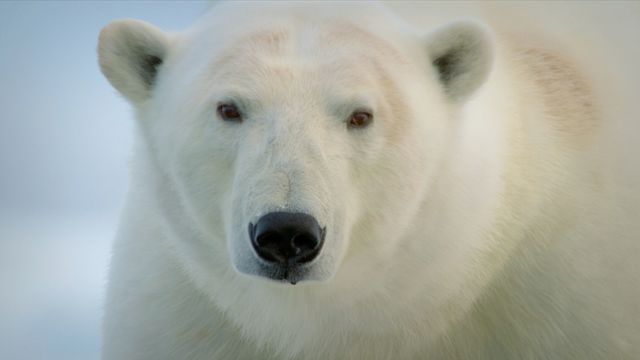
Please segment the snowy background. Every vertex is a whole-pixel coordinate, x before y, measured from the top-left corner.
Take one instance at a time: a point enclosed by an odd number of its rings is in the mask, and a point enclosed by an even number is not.
[[[207,5],[201,2],[2,2],[0,6],[0,360],[90,360],[99,358],[101,309],[110,245],[127,187],[127,162],[130,152],[132,121],[128,104],[117,95],[99,71],[95,51],[99,30],[111,20],[128,17],[143,19],[167,30],[182,29],[192,23]]]

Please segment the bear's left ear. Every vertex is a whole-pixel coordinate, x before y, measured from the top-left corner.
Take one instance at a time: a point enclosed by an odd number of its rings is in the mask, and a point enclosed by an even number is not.
[[[485,82],[491,69],[493,58],[493,49],[490,36],[487,30],[475,23],[466,21],[453,23],[442,28],[427,36],[427,48],[430,60],[437,73],[446,95],[455,103],[461,103],[465,101]]]
[[[134,104],[141,102],[149,98],[159,70],[168,52],[169,44],[167,37],[163,32],[154,26],[140,20],[127,19],[112,22],[102,29],[99,39],[98,52],[100,66],[103,73],[112,85],[125,97]]]

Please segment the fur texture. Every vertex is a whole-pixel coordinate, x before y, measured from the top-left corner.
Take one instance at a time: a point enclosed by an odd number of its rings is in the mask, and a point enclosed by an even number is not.
[[[635,289],[638,283],[629,271],[614,272],[612,265],[621,249],[608,243],[616,234],[609,222],[616,209],[607,196],[607,186],[595,153],[601,116],[591,83],[565,53],[531,47],[473,22],[459,22],[429,30],[427,34],[414,30],[380,5],[356,3],[337,6],[315,2],[271,5],[218,3],[189,30],[171,35],[138,21],[120,21],[107,26],[100,35],[99,60],[106,78],[135,106],[138,131],[130,194],[113,254],[105,318],[104,359],[570,359],[633,358],[639,356],[637,322],[629,321],[638,303],[620,301],[616,278]],[[267,212],[284,210],[311,213],[328,231],[320,256],[295,278],[297,286],[266,279],[247,235],[247,225]],[[216,112],[216,104],[234,102],[243,114],[242,122],[223,121]],[[350,128],[345,122],[358,108],[373,112],[373,122],[365,128]]]

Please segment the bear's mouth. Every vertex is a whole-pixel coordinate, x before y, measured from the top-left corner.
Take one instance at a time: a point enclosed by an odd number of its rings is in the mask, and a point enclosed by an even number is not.
[[[273,276],[274,279],[283,281],[284,282],[288,282],[292,285],[296,285],[298,280],[296,278],[295,273],[294,275],[295,270],[291,268],[288,264],[286,264],[281,267],[282,268],[277,270],[275,276]]]
[[[296,285],[300,281],[305,279],[308,272],[308,270],[298,264],[290,264],[287,263],[283,264],[261,264],[260,269],[257,275],[281,283],[288,283],[292,285]]]

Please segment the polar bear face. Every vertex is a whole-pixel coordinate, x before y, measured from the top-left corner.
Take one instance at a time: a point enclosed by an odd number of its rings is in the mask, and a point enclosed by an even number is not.
[[[223,274],[226,265],[254,279],[281,283],[322,282],[349,277],[349,281],[365,282],[401,244],[409,228],[422,221],[418,216],[440,167],[456,111],[483,82],[490,67],[490,49],[483,30],[472,24],[455,24],[423,37],[397,29],[381,31],[371,24],[372,13],[362,17],[328,16],[298,9],[272,18],[265,13],[251,14],[234,7],[215,9],[189,32],[168,35],[148,24],[132,20],[114,22],[103,30],[99,47],[101,67],[108,80],[136,107],[142,139],[149,155],[158,202],[168,223],[180,223],[196,232],[197,236],[175,236],[170,242],[186,265],[200,274]],[[228,24],[245,23],[241,30]]]

